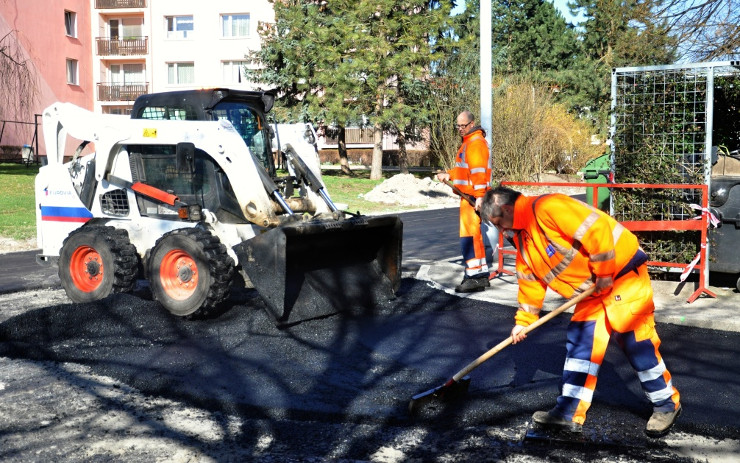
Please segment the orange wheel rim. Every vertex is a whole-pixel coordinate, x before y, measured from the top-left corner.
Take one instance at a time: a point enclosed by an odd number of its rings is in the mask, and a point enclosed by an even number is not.
[[[75,287],[84,292],[93,292],[102,284],[104,277],[104,267],[101,256],[94,248],[87,246],[79,246],[72,254],[69,267],[70,271],[70,276]]]
[[[193,258],[187,253],[181,250],[171,250],[163,258],[160,265],[160,279],[164,292],[173,299],[178,300],[185,300],[192,296],[198,285],[198,269],[197,264]]]

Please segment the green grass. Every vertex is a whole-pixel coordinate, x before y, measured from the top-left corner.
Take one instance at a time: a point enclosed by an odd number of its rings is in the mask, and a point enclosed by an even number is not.
[[[27,167],[21,164],[0,163],[0,237],[8,237],[17,240],[24,240],[34,237],[36,233],[35,203],[34,192],[34,180],[38,170],[38,166],[34,165]]]
[[[38,171],[38,166],[32,165],[28,167],[22,164],[0,163],[0,236],[17,240],[24,240],[35,237],[36,233],[34,187],[34,179]],[[325,170],[322,176],[333,202],[347,204],[349,213],[359,211],[364,214],[401,211],[410,207],[394,206],[367,201],[361,198],[361,194],[368,193],[385,179],[397,174],[397,172],[386,172],[382,180],[369,180],[369,171],[356,171],[354,176],[350,177],[333,170]]]

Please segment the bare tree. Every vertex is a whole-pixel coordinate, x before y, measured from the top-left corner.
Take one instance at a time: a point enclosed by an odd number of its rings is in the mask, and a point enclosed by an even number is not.
[[[704,61],[722,59],[737,59],[740,54],[740,0],[667,0],[657,4],[657,14],[668,22],[671,31],[679,40],[679,48],[682,55],[696,61]]]
[[[0,80],[3,88],[0,94],[0,120],[25,120],[31,113],[38,96],[38,85],[36,73],[30,60],[26,58],[22,48],[18,42],[18,31],[12,30],[0,38]]]

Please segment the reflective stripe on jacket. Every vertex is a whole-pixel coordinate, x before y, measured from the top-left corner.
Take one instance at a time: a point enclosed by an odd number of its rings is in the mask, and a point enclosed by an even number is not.
[[[516,269],[519,287],[518,299],[520,303],[541,309],[547,286],[567,299],[591,285],[593,276],[614,278],[640,249],[636,236],[610,216],[599,210],[563,194],[553,194],[536,197],[520,196],[515,203],[513,228],[518,231],[515,241],[517,249]]]
[[[490,159],[488,146],[482,128],[476,128],[463,137],[463,142],[456,156],[455,163],[455,167],[449,171],[452,183],[464,193],[472,195],[475,197],[482,197],[489,187],[491,176]]]

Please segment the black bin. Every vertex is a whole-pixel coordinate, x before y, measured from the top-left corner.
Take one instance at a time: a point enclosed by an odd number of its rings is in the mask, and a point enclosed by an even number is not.
[[[711,178],[710,201],[710,207],[712,212],[721,222],[717,228],[710,227],[708,237],[710,245],[710,257],[709,268],[711,272],[716,272],[740,275],[740,176],[717,176]],[[740,277],[735,284],[740,291]]]

